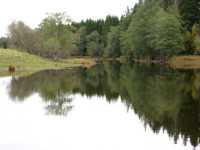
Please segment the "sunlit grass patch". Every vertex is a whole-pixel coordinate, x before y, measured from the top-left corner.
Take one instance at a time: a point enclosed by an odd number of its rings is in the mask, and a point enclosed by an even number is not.
[[[189,56],[176,56],[170,59],[169,64],[172,68],[179,69],[200,69],[200,56],[193,56],[187,55]]]

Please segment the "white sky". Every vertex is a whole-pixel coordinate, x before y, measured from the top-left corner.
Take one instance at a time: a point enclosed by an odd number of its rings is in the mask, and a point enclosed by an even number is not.
[[[133,7],[134,5],[138,0],[3,0],[1,1],[0,10],[0,36],[4,35],[7,31],[7,27],[12,21],[21,20],[25,22],[27,24],[32,27],[36,27],[38,25],[48,12],[65,12],[75,21],[79,21],[83,19],[91,18],[94,19],[101,18],[105,18],[106,15],[110,14],[119,16],[124,13],[127,7]]]

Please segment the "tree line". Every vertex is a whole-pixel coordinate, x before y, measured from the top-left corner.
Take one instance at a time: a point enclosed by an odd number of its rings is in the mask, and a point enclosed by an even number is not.
[[[187,54],[199,54],[200,50],[200,4],[198,0],[141,0],[132,8],[127,10],[125,14],[120,17],[108,15],[105,19],[99,19],[95,20],[89,19],[79,22],[74,22],[64,13],[54,13],[48,14],[46,18],[44,18],[37,28],[33,29],[31,28],[21,21],[11,23],[8,27],[8,37],[0,39],[0,47],[8,48],[14,48],[41,56],[55,59],[72,56],[81,56],[104,57],[114,58],[122,56],[125,56],[129,58],[139,58],[158,59],[162,60],[172,56],[172,55]]]

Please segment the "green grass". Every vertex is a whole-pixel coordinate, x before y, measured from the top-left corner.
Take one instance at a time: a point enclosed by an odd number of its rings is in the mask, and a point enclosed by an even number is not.
[[[34,55],[29,54],[25,52],[21,52],[13,49],[0,49],[0,76],[5,76],[9,75],[8,68],[10,65],[15,66],[16,70],[16,74],[25,75],[23,74],[31,73],[43,70],[54,69],[59,69],[70,68],[79,66],[83,66],[82,60],[78,61],[78,59],[67,59],[67,61],[59,60],[61,61],[54,61],[47,59],[42,58]],[[76,60],[76,63],[74,63],[74,60]]]
[[[8,66],[11,65],[15,66],[17,71],[22,71],[26,70],[30,71],[35,70],[52,69],[57,69],[67,67],[69,67],[69,64],[64,63],[56,62],[46,59],[33,55],[24,52],[20,52],[16,50],[6,49],[0,49],[0,70],[8,70]]]

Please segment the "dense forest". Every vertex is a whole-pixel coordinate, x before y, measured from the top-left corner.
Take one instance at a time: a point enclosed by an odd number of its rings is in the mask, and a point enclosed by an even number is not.
[[[200,4],[199,0],[141,0],[132,8],[127,10],[125,14],[120,17],[112,16],[108,15],[105,19],[94,20],[90,19],[79,22],[75,22],[68,16],[64,13],[49,13],[46,18],[44,18],[37,28],[33,29],[31,28],[21,21],[11,23],[8,27],[8,36],[0,39],[0,47],[7,48],[13,48],[24,51],[44,57],[57,59],[72,56],[88,56],[95,57],[116,58],[121,56],[125,56],[129,58],[155,59],[164,60],[174,55],[192,54],[196,55],[200,54]]]

